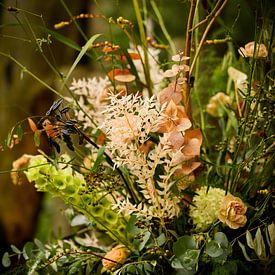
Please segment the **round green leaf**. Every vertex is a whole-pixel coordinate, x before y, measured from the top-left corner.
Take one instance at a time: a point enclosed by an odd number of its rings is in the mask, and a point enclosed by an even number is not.
[[[32,251],[34,247],[34,244],[32,242],[28,242],[24,245],[23,250],[23,256],[25,260],[27,260],[33,257],[33,251]]]
[[[214,257],[215,258],[221,256],[224,252],[219,243],[213,240],[206,244],[206,250],[205,248],[206,255],[207,253],[210,257]]]
[[[217,232],[214,236],[214,240],[223,247],[226,248],[227,248],[229,243],[227,238],[225,234],[222,232]]]
[[[21,254],[21,252],[15,245],[11,245],[11,248],[13,252],[17,254]]]
[[[185,235],[185,236],[180,237],[174,244],[173,247],[173,251],[175,255],[179,258],[189,249],[195,249],[196,247],[196,243],[194,239],[190,236]]]
[[[8,252],[5,252],[2,258],[2,265],[5,267],[9,267],[11,264],[11,260],[10,260]]]
[[[179,258],[184,267],[188,270],[191,270],[195,268],[198,262],[200,250],[190,249],[189,249]]]

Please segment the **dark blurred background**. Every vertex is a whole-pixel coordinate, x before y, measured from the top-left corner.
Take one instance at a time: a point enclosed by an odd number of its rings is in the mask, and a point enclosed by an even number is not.
[[[43,33],[35,26],[42,25],[41,14],[47,28],[53,30],[54,24],[69,18],[68,14],[61,1],[52,0],[42,1],[28,0],[30,1],[17,0],[19,1],[0,1],[0,51],[6,54],[10,54],[24,66],[42,80],[57,90],[60,84],[59,78],[45,61],[33,42],[27,42],[33,40],[31,29],[33,29],[37,38],[47,38],[47,34]],[[45,209],[42,215],[50,215],[49,219],[39,225],[46,228],[44,232],[51,228],[56,230],[61,226],[65,232],[66,228],[60,221],[60,210],[63,206],[57,201],[51,201],[42,208],[43,195],[36,192],[31,184],[24,182],[19,186],[14,186],[11,182],[9,173],[0,173],[0,243],[1,253],[7,250],[9,244],[14,244],[20,247],[27,241],[32,239],[37,231],[38,218],[41,213],[41,209]],[[55,95],[40,83],[26,73],[10,59],[0,55],[0,144],[4,143],[10,129],[19,121],[31,115],[40,115],[44,113],[55,99]],[[231,35],[236,46],[242,46],[253,39],[255,30],[255,17],[260,1],[240,0],[230,0],[221,17],[215,24],[210,34],[211,38],[223,38],[227,35]],[[66,0],[66,4],[73,15],[84,13],[99,13],[116,18],[120,16],[134,21],[134,12],[131,5],[132,1],[107,0],[89,1],[80,1]],[[162,14],[169,33],[176,42],[178,50],[183,49],[188,7],[188,1],[176,0],[156,0]],[[34,154],[38,151],[33,144],[33,136],[28,133],[28,125],[24,122],[23,127],[26,133],[20,143],[12,148],[0,152],[0,171],[10,170],[13,161],[25,153]],[[45,54],[62,72],[66,72],[76,56],[78,52],[51,37],[52,42],[50,46],[54,56],[54,60],[44,44]],[[79,24],[88,37],[97,33],[103,33],[101,41],[109,40],[109,25],[99,20],[82,20]],[[97,73],[98,68],[95,61],[85,58],[80,63],[73,76],[90,77]],[[86,42],[73,24],[57,32],[71,39],[82,47]],[[115,43],[127,43],[126,38],[118,28],[112,27],[112,34]],[[200,4],[200,14],[206,14],[212,2],[203,0]],[[160,39],[164,39],[154,15],[152,12],[154,30]],[[221,57],[226,49],[226,45],[214,46],[216,55]],[[7,7],[17,7],[28,12],[14,10]],[[46,143],[41,149],[48,151]],[[28,21],[33,28],[28,27]],[[38,230],[43,233],[43,227]],[[271,7],[273,1],[268,2]],[[149,7],[148,14],[152,13]]]

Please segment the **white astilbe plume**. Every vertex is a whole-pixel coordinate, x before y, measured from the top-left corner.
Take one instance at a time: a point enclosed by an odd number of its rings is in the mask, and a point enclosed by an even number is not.
[[[106,133],[108,140],[107,147],[114,161],[117,166],[125,166],[134,177],[140,191],[147,203],[141,203],[137,205],[133,205],[128,201],[123,201],[116,205],[120,212],[128,213],[135,213],[140,216],[164,218],[170,218],[178,214],[179,210],[177,198],[173,197],[170,191],[173,184],[170,180],[175,168],[172,163],[171,159],[172,153],[171,147],[168,141],[165,137],[160,137],[160,141],[147,155],[140,149],[142,145],[145,145],[149,138],[149,133],[154,131],[162,118],[163,109],[154,97],[144,99],[140,97],[131,95],[120,98],[114,95],[110,97],[110,105],[106,108],[105,115],[105,120],[101,128]],[[164,173],[156,183],[155,176],[154,178],[158,164],[164,168]]]
[[[94,77],[92,78],[86,78],[75,80],[74,78],[71,84],[70,89],[75,95],[79,96],[78,103],[82,110],[76,109],[75,114],[78,121],[82,122],[84,128],[89,128],[92,126],[91,121],[91,116],[96,124],[100,124],[103,120],[102,111],[104,110],[106,103],[106,88],[111,84],[107,77],[103,78],[99,77],[99,78]]]

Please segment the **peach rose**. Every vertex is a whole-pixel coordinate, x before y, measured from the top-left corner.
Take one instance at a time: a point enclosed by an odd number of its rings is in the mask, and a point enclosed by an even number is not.
[[[238,229],[239,227],[243,227],[246,224],[247,220],[246,216],[244,215],[246,212],[247,208],[240,198],[234,196],[230,194],[229,194],[224,197],[224,198],[221,204],[218,215],[219,220],[226,224],[231,228],[234,229]]]
[[[108,252],[106,254],[104,257],[105,259],[102,260],[102,264],[105,269],[110,271],[115,268],[124,263],[128,257],[130,253],[130,251],[123,245],[117,245]],[[113,261],[110,261],[111,260]]]

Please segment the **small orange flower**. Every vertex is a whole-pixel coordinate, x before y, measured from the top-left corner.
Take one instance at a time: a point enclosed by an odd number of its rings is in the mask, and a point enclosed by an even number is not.
[[[128,69],[114,69],[108,73],[109,78],[112,80],[116,80],[122,82],[131,82],[135,80],[135,76],[130,73]]]
[[[41,133],[37,127],[37,126],[34,121],[30,118],[28,118],[28,122],[31,129],[33,133],[37,134],[38,137],[40,137]]]
[[[141,59],[139,54],[137,53],[132,52],[134,53],[129,53],[130,58],[133,60],[139,60]],[[117,59],[123,61],[121,62],[126,62],[127,60],[126,56],[124,55],[119,55],[118,54]]]
[[[226,224],[231,228],[234,229],[239,229],[237,228],[242,227],[246,224],[247,220],[247,219],[245,215],[247,208],[240,198],[234,196],[230,194],[229,194],[225,196],[220,208],[218,215],[219,220]]]
[[[125,246],[121,245],[118,245],[113,248],[113,249],[106,253],[107,254],[103,257],[106,258],[102,260],[102,264],[105,269],[110,271],[118,267],[118,266],[123,264],[127,259],[130,253],[130,252]]]
[[[130,71],[127,69],[121,69],[115,68],[117,69],[114,69],[109,72],[108,73],[109,78],[112,80],[114,80],[115,76],[120,75],[126,75],[130,74]]]

